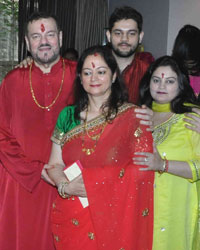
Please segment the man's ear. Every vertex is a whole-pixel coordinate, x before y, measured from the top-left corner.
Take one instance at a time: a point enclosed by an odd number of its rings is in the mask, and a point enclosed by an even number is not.
[[[144,33],[142,30],[139,35],[139,43],[141,44],[143,39]]]
[[[63,34],[61,30],[59,33],[59,39],[60,47],[62,47],[62,42]]]
[[[30,52],[30,46],[29,41],[27,36],[25,36],[25,40],[28,51]]]
[[[110,41],[110,39],[111,35],[109,30],[107,30],[106,32],[106,36],[109,43]]]

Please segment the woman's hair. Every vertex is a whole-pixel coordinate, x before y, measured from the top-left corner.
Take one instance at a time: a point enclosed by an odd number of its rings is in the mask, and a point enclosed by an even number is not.
[[[200,73],[200,29],[194,26],[190,25],[184,25],[180,30],[175,40],[172,52],[172,56],[176,58],[181,62],[185,65],[184,66],[188,72],[188,74],[194,75]]]
[[[76,109],[75,110],[75,118],[79,118],[80,120],[80,112],[87,108],[88,104],[88,96],[81,83],[81,78],[80,78],[82,71],[83,65],[86,59],[89,55],[99,54],[104,60],[110,69],[112,73],[112,76],[115,72],[117,75],[115,80],[112,84],[111,89],[111,93],[106,103],[104,103],[102,108],[106,118],[106,120],[111,120],[111,116],[114,112],[115,117],[118,111],[118,107],[122,105],[123,103],[128,101],[128,94],[125,86],[120,76],[120,75],[117,63],[110,49],[105,46],[103,46],[97,45],[99,46],[94,46],[89,48],[84,51],[80,57],[80,59],[78,60],[76,77],[74,87],[74,93]],[[106,112],[104,112],[105,108],[107,108]]]
[[[192,111],[192,107],[187,105],[187,106],[183,105],[186,103],[197,105],[198,105],[197,99],[189,82],[189,78],[186,71],[185,70],[182,65],[176,59],[171,56],[165,56],[158,58],[156,61],[151,64],[141,81],[140,86],[140,94],[139,103],[140,105],[144,104],[151,108],[153,99],[150,92],[150,86],[151,78],[154,72],[158,67],[165,66],[169,66],[177,75],[177,80],[179,87],[179,91],[177,95],[171,102],[171,110],[175,113],[181,113],[190,112]]]

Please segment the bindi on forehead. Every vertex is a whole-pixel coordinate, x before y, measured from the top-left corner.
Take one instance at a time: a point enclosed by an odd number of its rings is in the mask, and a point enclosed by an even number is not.
[[[40,29],[41,27],[41,32],[44,32],[45,31],[45,27],[43,23],[42,22]]]
[[[165,75],[165,74],[163,72],[161,75],[163,79]]]
[[[95,68],[95,66],[94,62],[91,62],[93,68]]]

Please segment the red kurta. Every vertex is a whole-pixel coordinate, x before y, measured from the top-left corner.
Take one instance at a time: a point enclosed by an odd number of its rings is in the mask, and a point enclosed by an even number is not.
[[[73,82],[75,75],[76,63],[65,60],[65,74],[63,87],[60,95],[53,107],[49,111],[39,108],[34,101],[31,94],[29,82],[29,69],[16,69],[10,72],[4,79],[0,89],[0,191],[0,250],[53,250],[54,248],[49,219],[51,204],[56,195],[56,189],[44,182],[41,178],[41,171],[44,165],[48,160],[51,148],[51,144],[50,137],[54,128],[59,113],[67,104],[71,103],[72,99],[71,91]],[[32,71],[32,84],[35,95],[40,105],[47,106],[54,100],[59,90],[61,83],[63,68],[61,59],[57,64],[53,66],[51,73],[45,74],[37,67],[33,64]]]
[[[135,104],[137,103],[139,95],[139,86],[140,80],[141,80],[149,65],[149,63],[143,59],[141,57],[141,53],[137,53],[139,54],[136,54],[131,64],[126,67],[122,73],[122,75],[129,93],[129,101]]]

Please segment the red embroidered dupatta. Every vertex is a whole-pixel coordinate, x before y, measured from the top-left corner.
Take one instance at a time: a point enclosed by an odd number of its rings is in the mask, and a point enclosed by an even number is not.
[[[66,134],[63,140],[63,159],[67,166],[79,159],[83,167],[82,173],[89,201],[89,207],[83,208],[78,198],[62,199],[59,196],[53,205],[52,216],[52,226],[56,247],[58,249],[80,250],[84,249],[91,250],[148,250],[152,249],[153,223],[153,186],[154,176],[153,172],[148,172],[139,171],[139,166],[134,165],[132,162],[133,153],[137,151],[147,151],[152,152],[152,138],[151,133],[146,131],[146,127],[139,124],[139,119],[135,118],[134,106],[130,104],[125,104],[120,109],[118,116],[114,119],[112,123],[107,124],[99,140],[94,153],[87,155],[82,151],[82,143],[84,131],[83,125],[77,126]],[[103,124],[105,121],[103,117],[99,117],[89,122],[88,127],[92,129]],[[90,138],[86,138],[85,144],[89,147],[95,144]]]

